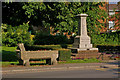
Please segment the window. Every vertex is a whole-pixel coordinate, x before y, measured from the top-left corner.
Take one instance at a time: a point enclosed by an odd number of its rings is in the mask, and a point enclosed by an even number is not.
[[[109,14],[109,16],[114,15],[116,13],[112,11],[110,11]]]
[[[115,22],[113,21],[109,21],[109,29],[114,28]]]

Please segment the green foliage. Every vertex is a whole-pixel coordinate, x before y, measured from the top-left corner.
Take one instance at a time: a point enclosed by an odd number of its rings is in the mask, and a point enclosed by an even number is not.
[[[64,64],[69,63],[98,63],[103,62],[97,59],[86,59],[82,60],[80,59],[78,60],[69,60],[65,62],[58,62],[61,64],[66,63]]]
[[[19,43],[24,43],[25,45],[30,44],[32,43],[30,37],[30,33],[28,31],[29,25],[24,23],[22,24],[24,25],[21,25],[13,27],[11,25],[3,24],[2,25],[2,41],[3,45],[10,46],[16,46],[18,42]]]
[[[59,51],[59,55],[58,60],[61,61],[66,61],[71,60],[70,56],[71,58],[71,50],[67,49],[60,49]]]
[[[120,46],[107,45],[96,45],[97,48],[99,48],[99,52],[114,53],[120,53]]]
[[[38,35],[37,33],[34,39],[34,44],[37,45],[44,45],[57,44],[67,44],[69,41],[66,36],[62,35],[57,35],[55,36],[42,33],[38,33]]]
[[[26,50],[30,50],[30,51],[36,51],[36,50],[59,50],[59,49],[62,49],[64,47],[60,45],[25,45],[25,48]],[[73,46],[71,44],[69,45],[69,44],[64,44],[65,46],[64,48],[66,48],[66,46],[70,48]],[[63,44],[62,44],[63,45]]]
[[[91,35],[92,43],[92,44],[97,45],[120,45],[120,40],[119,42],[120,38],[120,32],[111,32],[113,33],[109,33],[97,34],[93,34]]]
[[[13,3],[3,3],[3,6],[2,6],[4,14],[3,15],[3,23],[8,23],[12,25],[16,25],[20,24],[24,22],[30,21],[30,24],[33,25],[37,25],[45,27],[53,26],[57,31],[58,28],[60,32],[66,31],[71,32],[77,32],[78,30],[78,20],[75,16],[78,14],[83,13],[85,13],[89,15],[87,18],[88,32],[91,33],[99,33],[99,29],[101,28],[101,25],[105,26],[105,23],[100,23],[98,20],[100,19],[104,21],[105,21],[105,18],[107,18],[107,13],[103,10],[98,7],[98,6],[103,4],[103,2],[27,2],[17,3],[11,2]],[[9,13],[10,15],[6,14]],[[97,25],[98,27],[95,26]]]
[[[2,61],[9,61],[9,62],[13,61],[17,61],[17,58],[15,50],[16,50],[16,47],[10,47],[2,46]]]
[[[68,47],[67,44],[61,44],[62,49],[63,48],[67,48]]]
[[[2,13],[3,11],[2,18],[2,23],[5,24],[11,25],[14,26],[18,26],[23,24],[24,23],[28,22],[29,21],[27,16],[25,14],[25,10],[22,9],[22,6],[24,6],[24,2],[8,2],[10,3],[6,2],[2,2]]]
[[[45,50],[53,50],[53,48],[49,46],[36,45],[30,45],[32,46],[28,45],[25,45],[25,49],[28,51],[32,51]],[[54,46],[55,48],[59,46]]]
[[[0,62],[1,65],[2,63],[2,67],[7,67],[11,65],[16,65],[20,63],[18,62]]]

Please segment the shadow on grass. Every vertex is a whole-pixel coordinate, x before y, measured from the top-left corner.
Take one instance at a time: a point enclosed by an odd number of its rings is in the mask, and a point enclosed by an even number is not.
[[[48,65],[45,63],[30,63],[31,66],[35,66],[42,65]]]
[[[116,46],[106,45],[98,45],[96,46],[99,50],[99,52],[114,53],[116,53],[120,54],[120,46]]]
[[[18,59],[16,55],[16,52],[8,51],[2,50],[2,61],[14,62],[12,61],[16,62]]]
[[[25,66],[23,64],[19,64],[19,62],[2,62],[2,67],[6,67],[15,66]],[[49,64],[43,63],[30,63],[30,66],[38,66],[47,65]]]

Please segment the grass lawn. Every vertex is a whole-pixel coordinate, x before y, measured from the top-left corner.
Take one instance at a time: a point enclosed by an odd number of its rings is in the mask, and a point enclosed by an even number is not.
[[[15,50],[16,50],[16,47],[10,47],[2,46],[2,61],[15,62],[17,61],[17,58]]]
[[[12,65],[16,65],[20,62],[0,62],[1,65],[2,63],[2,67],[7,67]]]
[[[0,65],[1,63],[3,67],[8,66],[13,64],[17,65],[15,64],[19,64],[18,63],[15,50],[16,50],[16,47],[10,47],[2,46],[2,62],[0,62]]]
[[[15,51],[17,47],[10,47],[2,46],[2,50],[15,52]]]
[[[60,62],[59,63],[59,64],[70,63],[98,63],[103,62],[97,59],[86,59],[82,60],[78,59],[79,60],[71,60]]]

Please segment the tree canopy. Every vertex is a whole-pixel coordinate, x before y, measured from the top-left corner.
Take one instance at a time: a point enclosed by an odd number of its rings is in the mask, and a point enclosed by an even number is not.
[[[75,16],[78,14],[85,13],[89,15],[87,18],[87,22],[88,30],[89,33],[99,33],[101,28],[103,28],[100,26],[104,26],[105,28],[105,23],[102,23],[99,21],[100,19],[104,22],[105,22],[107,17],[107,13],[106,11],[99,8],[100,4],[101,6],[105,3],[101,2],[13,2],[11,3],[3,3],[2,8],[3,16],[2,20],[4,24],[5,23],[14,26],[22,24],[27,22],[30,21],[29,25],[38,25],[44,27],[51,27],[49,26],[56,28],[54,29],[59,29],[60,32],[66,31],[71,32],[77,32],[78,24],[78,20]]]

